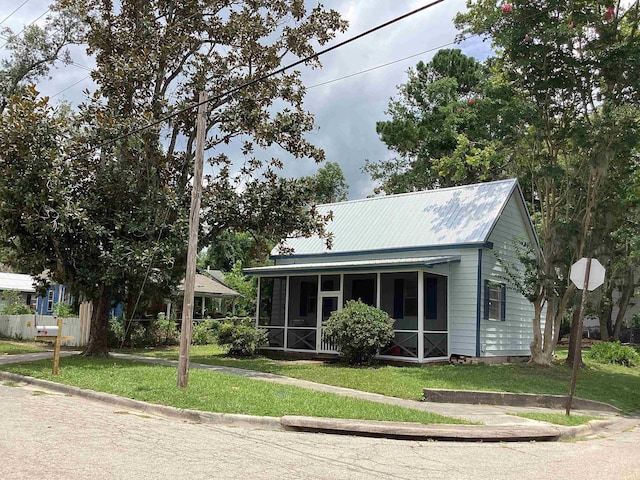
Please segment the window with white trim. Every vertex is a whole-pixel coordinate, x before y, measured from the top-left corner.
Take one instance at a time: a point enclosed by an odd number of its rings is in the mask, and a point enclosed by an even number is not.
[[[485,283],[485,307],[484,316],[485,320],[504,321],[506,320],[506,286],[503,284],[486,280]]]
[[[53,310],[54,296],[54,292],[53,288],[50,288],[47,293],[47,311],[50,312]]]

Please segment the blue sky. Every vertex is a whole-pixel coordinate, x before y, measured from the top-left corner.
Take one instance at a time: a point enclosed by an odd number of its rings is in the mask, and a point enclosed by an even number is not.
[[[397,85],[406,82],[406,70],[421,60],[427,62],[439,47],[452,43],[457,34],[452,20],[456,13],[465,9],[465,0],[445,0],[444,2],[344,47],[334,51],[321,58],[324,67],[320,70],[303,70],[303,79],[308,88],[306,106],[316,117],[317,129],[308,137],[318,146],[325,150],[327,160],[340,163],[350,188],[349,197],[354,200],[373,194],[373,186],[368,176],[360,171],[366,159],[375,161],[392,157],[375,132],[375,122],[388,118],[384,114],[390,97],[395,95]],[[349,30],[334,40],[341,41],[421,6],[428,1],[388,0],[325,0],[324,5],[340,12],[350,23]],[[53,102],[66,101],[76,104],[84,98],[82,91],[93,87],[86,68],[91,68],[93,61],[85,55],[83,47],[74,47],[70,52],[76,65],[61,65],[51,71],[50,77],[39,85],[41,93],[52,96]],[[41,0],[28,0],[26,4],[4,22],[0,28],[9,27],[16,33],[47,10],[49,2]],[[268,154],[284,158],[285,164],[284,175],[300,176],[313,174],[320,167],[310,160],[296,160],[274,148]],[[489,51],[489,44],[475,38],[456,47],[477,58],[485,58]],[[430,52],[355,76],[320,86],[314,86],[423,52]],[[0,22],[25,0],[0,1]],[[243,163],[238,144],[230,146],[228,153],[239,164]],[[7,53],[0,49],[0,58]]]

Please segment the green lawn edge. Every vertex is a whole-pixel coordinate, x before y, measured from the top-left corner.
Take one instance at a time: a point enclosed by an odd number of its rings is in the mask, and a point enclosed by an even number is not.
[[[602,418],[588,415],[574,415],[576,414],[569,415],[558,413],[545,413],[524,412],[520,413],[509,413],[509,415],[525,418],[537,421],[540,421],[563,426],[577,426],[586,424],[594,420],[602,420]]]
[[[298,415],[333,418],[411,422],[426,424],[471,424],[466,421],[411,409],[304,389],[298,387],[276,384],[223,373],[191,369],[189,375],[189,385],[187,389],[179,389],[176,385],[177,370],[172,367],[153,365],[122,359],[102,359],[79,357],[63,358],[58,376],[51,375],[51,361],[47,360],[1,365],[0,370],[101,392],[109,393],[141,401],[180,408],[222,413],[277,417],[288,415]]]
[[[226,357],[224,349],[215,345],[192,347],[190,356],[191,362],[254,370],[390,396],[407,399],[418,399],[424,388],[434,388],[562,395],[568,395],[571,368],[559,361],[550,368],[526,363],[479,364],[469,365],[421,365],[393,366],[385,365],[367,368],[351,368],[338,363],[323,362],[301,362],[281,360],[264,357],[240,359]],[[619,408],[625,413],[640,411],[640,368],[634,368],[594,363],[585,357],[586,367],[579,371],[575,396],[607,403]],[[138,354],[167,359],[177,359],[177,348],[133,351]]]

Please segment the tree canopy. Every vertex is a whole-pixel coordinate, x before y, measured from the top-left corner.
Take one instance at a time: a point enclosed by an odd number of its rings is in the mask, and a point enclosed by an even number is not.
[[[210,165],[204,188],[202,238],[214,238],[226,229],[250,228],[269,236],[323,233],[323,221],[309,205],[306,185],[277,175],[283,163],[277,158],[261,158],[262,149],[275,145],[295,156],[323,160],[325,154],[303,137],[313,126],[313,116],[303,109],[304,90],[297,71],[273,76],[230,94],[224,93],[278,69],[288,59],[306,57],[347,26],[337,13],[319,5],[309,11],[301,0],[242,2],[224,0],[213,2],[122,1],[117,7],[108,0],[59,0],[57,8],[74,10],[86,28],[83,40],[97,64],[92,76],[98,87],[74,113],[64,108],[54,109],[32,89],[12,99],[0,127],[1,162],[5,172],[0,189],[0,219],[7,239],[28,271],[50,270],[54,280],[68,285],[76,293],[94,301],[88,354],[105,354],[108,311],[116,300],[135,305],[139,292],[163,296],[184,275],[185,246],[192,165],[195,145],[195,103],[200,90],[214,93],[208,109],[206,150]],[[243,145],[244,165],[237,170],[231,159],[217,148],[235,140]],[[310,59],[309,67],[320,67],[317,57]],[[156,127],[139,129],[155,121]]]

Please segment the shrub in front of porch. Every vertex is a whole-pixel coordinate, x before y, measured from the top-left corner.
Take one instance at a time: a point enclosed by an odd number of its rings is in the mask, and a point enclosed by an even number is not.
[[[359,301],[350,300],[342,310],[333,312],[327,322],[324,333],[331,338],[331,342],[342,355],[345,361],[351,365],[371,363],[378,351],[393,339],[393,321],[386,312]]]
[[[256,355],[258,348],[266,344],[267,340],[265,331],[254,327],[249,319],[230,319],[221,324],[217,334],[218,344],[228,347],[228,356],[249,357]]]

